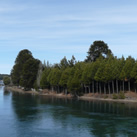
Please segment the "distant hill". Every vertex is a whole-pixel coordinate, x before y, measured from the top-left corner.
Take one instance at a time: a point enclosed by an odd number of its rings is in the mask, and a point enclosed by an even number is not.
[[[3,80],[3,77],[7,76],[11,76],[7,74],[0,74],[0,80]]]

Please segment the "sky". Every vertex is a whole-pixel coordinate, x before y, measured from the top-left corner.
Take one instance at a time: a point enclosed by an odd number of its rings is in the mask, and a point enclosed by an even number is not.
[[[82,61],[86,58],[87,52],[90,46],[93,42],[97,40],[101,40],[105,42],[109,47],[112,51],[115,56],[120,57],[122,56],[127,57],[130,55],[136,59],[137,57],[137,0],[74,0],[0,0],[0,74],[10,74],[12,68],[15,60],[19,52],[24,49],[27,49],[31,51],[33,56],[43,62],[48,60],[51,64],[58,63],[65,55],[67,59],[71,59],[73,54],[77,60]]]

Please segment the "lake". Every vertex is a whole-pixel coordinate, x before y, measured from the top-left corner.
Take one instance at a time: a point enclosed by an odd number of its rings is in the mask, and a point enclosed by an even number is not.
[[[37,96],[27,95],[5,91],[4,92],[4,87],[0,87],[0,137],[137,137],[137,103],[121,103],[94,101],[86,101],[60,98],[43,96]]]

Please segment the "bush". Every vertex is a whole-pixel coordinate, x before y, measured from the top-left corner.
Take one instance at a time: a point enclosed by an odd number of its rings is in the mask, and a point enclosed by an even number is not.
[[[104,99],[107,99],[108,97],[108,95],[106,95],[105,94]]]
[[[10,83],[10,77],[6,76],[5,76],[3,80],[3,81],[5,85],[9,85]]]
[[[119,99],[125,99],[125,97],[124,92],[120,91],[119,95]]]
[[[118,99],[118,95],[117,94],[113,94],[113,99]]]

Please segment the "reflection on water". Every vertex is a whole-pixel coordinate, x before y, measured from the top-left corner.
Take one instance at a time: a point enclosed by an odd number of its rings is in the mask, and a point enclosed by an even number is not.
[[[137,103],[114,103],[110,102],[90,101],[84,101],[74,100],[70,99],[41,96],[35,96],[13,93],[12,95],[11,92],[5,91],[0,97],[5,96],[4,101],[9,107],[10,118],[5,118],[5,120],[9,120],[12,124],[9,123],[9,133],[12,133],[14,137],[19,136],[28,137],[32,136],[39,137],[43,137],[47,136],[54,137],[67,137],[71,136],[80,137],[89,137],[93,136],[98,137],[124,137],[129,136],[133,137],[137,136]]]
[[[4,91],[5,92],[3,92],[5,96],[11,94],[11,92],[4,87],[3,86]]]

